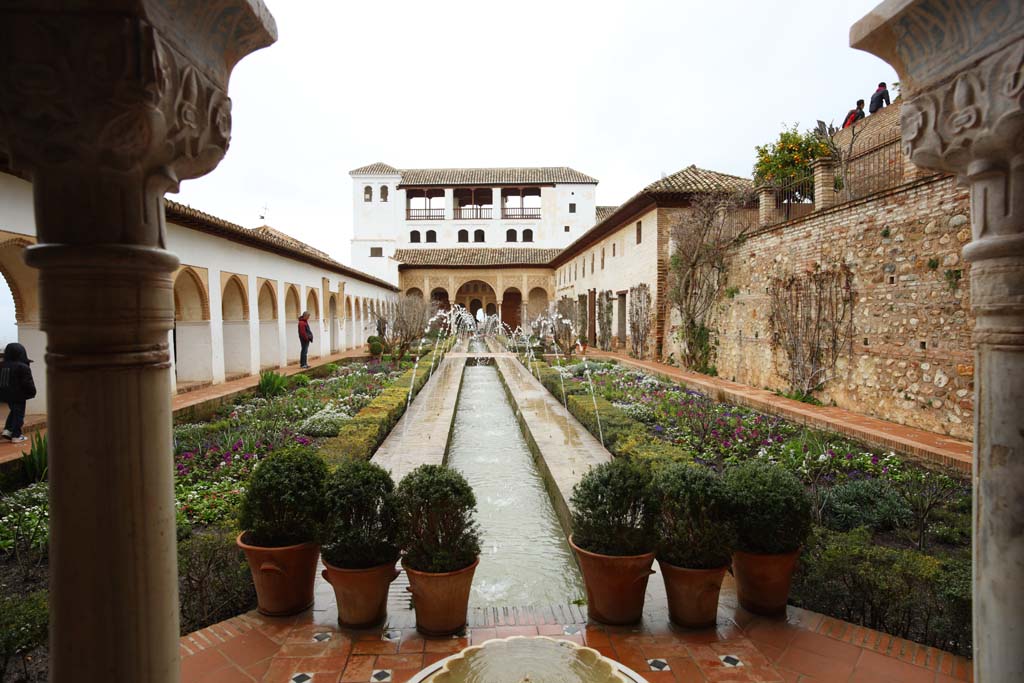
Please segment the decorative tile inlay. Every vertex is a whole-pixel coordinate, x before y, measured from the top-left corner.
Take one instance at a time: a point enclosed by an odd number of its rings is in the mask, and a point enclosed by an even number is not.
[[[386,683],[392,680],[392,670],[374,670],[371,675],[370,679],[371,683]]]
[[[667,661],[663,659],[657,658],[652,659],[648,659],[647,663],[651,671],[670,671],[671,669]]]
[[[575,625],[566,625],[563,629],[563,635],[575,635],[580,633],[581,631],[580,627]]]
[[[321,632],[313,635],[313,640],[317,642],[323,642],[327,641],[331,639],[331,634],[327,632]]]
[[[393,642],[397,642],[401,640],[401,630],[395,629],[392,629],[383,631],[382,636],[382,640]]]
[[[743,666],[742,661],[737,657],[733,655],[720,655],[719,658],[725,666],[730,667],[739,667]]]
[[[297,673],[292,676],[290,680],[293,683],[307,683],[313,680],[313,675],[306,673]]]

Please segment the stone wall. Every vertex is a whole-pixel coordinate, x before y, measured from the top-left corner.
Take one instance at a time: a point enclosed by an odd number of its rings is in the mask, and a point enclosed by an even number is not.
[[[842,360],[836,376],[817,395],[824,402],[883,419],[965,439],[973,437],[973,356],[970,337],[973,322],[969,310],[968,272],[959,251],[970,238],[967,191],[957,188],[953,177],[933,176],[755,233],[736,250],[729,265],[729,289],[717,313],[718,347],[716,366],[720,375],[738,382],[781,391],[789,387],[780,372],[788,365],[783,353],[771,345],[769,288],[773,275],[805,271],[816,264],[844,260],[853,271],[856,294],[852,354]]]

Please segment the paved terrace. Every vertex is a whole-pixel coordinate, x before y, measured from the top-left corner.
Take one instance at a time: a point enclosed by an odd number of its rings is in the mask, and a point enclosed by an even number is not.
[[[972,466],[972,443],[946,436],[890,422],[837,407],[811,405],[776,395],[770,391],[684,370],[655,361],[635,359],[622,353],[590,350],[587,355],[594,359],[613,359],[624,365],[644,370],[700,391],[716,399],[783,417],[814,428],[839,433],[875,446],[889,449],[921,459],[943,464],[969,474]]]
[[[716,629],[688,631],[670,625],[661,577],[651,576],[643,622],[633,627],[609,627],[588,621],[585,607],[570,605],[515,606],[470,609],[467,631],[459,637],[434,639],[422,637],[415,630],[403,574],[391,587],[388,622],[379,628],[358,631],[338,628],[333,592],[325,582],[318,580],[314,608],[293,618],[271,618],[250,612],[181,638],[182,683],[290,683],[404,682],[427,666],[471,644],[514,635],[545,635],[585,644],[630,667],[651,682],[940,683],[972,680],[969,660],[791,606],[785,621],[754,617],[738,606],[732,578],[725,577]],[[557,504],[588,467],[611,456],[510,354],[467,354],[456,351],[446,357],[462,368],[468,356],[495,358],[540,467],[546,468],[553,500]],[[417,457],[395,460],[395,468],[438,459],[437,434],[443,424],[451,424],[456,398],[440,392],[457,393],[459,378],[438,370],[411,405],[412,421],[402,443],[398,425],[385,445],[394,438],[388,458],[400,458],[397,451],[414,452]],[[739,659],[743,666],[729,667],[720,659],[728,654]]]

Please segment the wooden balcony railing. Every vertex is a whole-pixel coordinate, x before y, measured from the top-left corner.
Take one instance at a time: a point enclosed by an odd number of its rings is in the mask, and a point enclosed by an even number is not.
[[[472,219],[492,219],[492,207],[455,207],[454,212],[454,217],[457,220]]]
[[[445,212],[444,208],[433,208],[419,209],[407,208],[407,220],[445,220]]]
[[[508,219],[539,219],[541,216],[541,208],[528,208],[506,207],[502,211],[502,217]]]

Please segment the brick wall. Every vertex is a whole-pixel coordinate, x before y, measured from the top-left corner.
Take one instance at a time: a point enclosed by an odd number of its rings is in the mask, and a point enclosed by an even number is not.
[[[823,402],[912,426],[969,440],[973,430],[973,353],[969,336],[974,323],[969,311],[968,271],[960,259],[960,249],[970,238],[967,191],[957,188],[953,178],[941,176],[928,178],[756,233],[735,251],[729,265],[729,286],[734,296],[723,298],[715,325],[720,335],[716,364],[721,376],[754,386],[783,391],[788,385],[777,370],[786,367],[785,355],[771,346],[769,285],[773,274],[802,271],[815,264],[841,259],[851,266],[857,297],[854,312],[853,355],[842,360],[837,376],[818,393]],[[956,271],[962,274],[953,287],[950,279]]]

